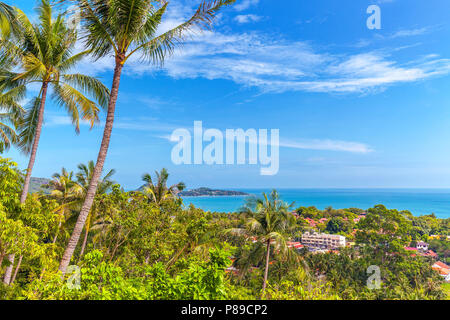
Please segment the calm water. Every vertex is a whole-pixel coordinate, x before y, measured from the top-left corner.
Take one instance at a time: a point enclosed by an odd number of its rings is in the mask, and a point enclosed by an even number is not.
[[[377,204],[383,204],[387,207],[402,210],[409,210],[415,215],[421,215],[435,213],[438,218],[450,218],[450,189],[277,189],[283,200],[290,203],[295,201],[295,207],[304,206],[315,206],[321,210],[331,205],[334,208],[344,208],[355,207],[365,209],[372,207]],[[185,197],[183,202],[187,205],[191,203],[200,208],[207,211],[230,212],[238,210],[244,203],[246,197],[240,196],[236,197]],[[263,192],[271,192],[267,189],[237,189],[241,191],[252,194],[259,195]]]

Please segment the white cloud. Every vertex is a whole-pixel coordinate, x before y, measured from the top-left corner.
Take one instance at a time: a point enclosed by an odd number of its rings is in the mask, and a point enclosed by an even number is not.
[[[253,22],[257,22],[259,21],[264,17],[252,14],[247,14],[249,15],[238,15],[233,19],[236,21],[241,24],[242,24]]]
[[[363,143],[358,142],[346,141],[327,139],[309,139],[291,140],[281,139],[279,145],[281,147],[296,149],[326,151],[344,152],[357,153],[364,154],[369,153],[375,150],[368,145]],[[171,134],[159,134],[154,136],[166,140],[173,142]],[[232,137],[233,141],[237,140],[249,144],[259,144],[259,140],[257,141],[249,141],[244,138],[244,140],[240,140],[236,137]],[[226,139],[225,134],[223,139]],[[191,129],[185,128],[189,130]]]
[[[320,52],[305,42],[292,42],[272,39],[262,35],[253,33],[235,34],[226,34],[214,32],[205,32],[187,43],[170,58],[166,60],[163,71],[169,76],[179,79],[191,78],[226,79],[247,87],[255,87],[265,92],[300,91],[334,93],[363,93],[379,90],[395,84],[420,81],[436,76],[450,74],[450,59],[444,59],[435,54],[430,54],[413,60],[400,63],[390,54],[379,51],[372,51],[355,54],[343,54]],[[143,64],[137,54],[129,60],[126,71],[128,75],[137,76],[162,72],[149,64]],[[87,63],[81,68],[90,74],[95,74],[112,69],[113,62],[110,57],[93,63]]]
[[[276,37],[253,33],[236,34],[207,31],[197,35],[190,40],[180,49],[176,50],[174,56],[166,59],[163,72],[174,78],[189,78],[226,79],[247,87],[255,87],[265,92],[299,91],[337,93],[363,93],[381,90],[394,84],[421,81],[431,77],[450,73],[450,60],[431,54],[412,61],[398,61],[392,53],[397,51],[391,48],[391,55],[378,51],[371,51],[354,54],[325,52],[306,42],[284,40]],[[163,32],[181,23],[192,14],[192,8],[178,2],[170,6],[167,16],[158,32]],[[162,72],[151,65],[143,63],[138,55],[134,55],[127,61],[126,75],[137,76]],[[81,67],[81,71],[90,74],[97,74],[113,69],[114,62],[112,56],[92,63],[87,60]],[[391,37],[411,36],[428,32],[429,28],[396,31]],[[237,3],[238,11],[258,3],[254,0]],[[246,22],[258,16],[251,15],[238,15],[235,19]],[[359,46],[362,51],[365,44],[360,42]]]
[[[286,140],[280,142],[280,147],[285,147],[299,149],[315,150],[330,151],[336,151],[356,153],[369,153],[374,151],[371,147],[363,143],[325,139],[311,139],[307,140],[294,141],[290,141]]]
[[[442,75],[450,72],[450,60],[430,55],[415,63],[401,64],[395,61],[391,56],[378,52],[369,52],[351,55],[342,55],[320,52],[316,52],[309,44],[302,42],[290,42],[279,40],[272,40],[256,34],[228,35],[210,32],[198,37],[187,45],[172,58],[166,62],[165,69],[168,75],[177,78],[186,78],[227,79],[246,86],[254,86],[266,91],[280,92],[289,91],[330,92],[336,93],[363,92],[381,88],[398,83],[420,81],[436,75]],[[136,64],[132,67],[135,73],[143,73],[151,71],[151,67],[145,67]]]
[[[416,36],[425,34],[431,31],[429,27],[422,27],[424,28],[410,29],[400,30],[391,35],[390,38],[395,39],[395,38],[404,37]]]
[[[66,116],[58,115],[48,115],[45,120],[45,125],[48,126],[66,126],[68,125],[73,126],[73,123],[70,117]],[[80,119],[80,125],[90,126],[90,122],[85,120]]]
[[[233,8],[237,11],[242,11],[247,9],[251,7],[252,6],[256,6],[259,2],[259,0],[242,0],[233,5]]]

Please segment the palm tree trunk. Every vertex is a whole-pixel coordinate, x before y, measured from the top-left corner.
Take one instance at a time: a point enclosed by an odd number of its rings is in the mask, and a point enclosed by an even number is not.
[[[28,193],[31,177],[32,172],[34,165],[37,151],[41,134],[44,117],[44,111],[47,92],[48,87],[48,83],[44,82],[42,86],[42,96],[40,106],[36,131],[31,152],[28,166],[24,184],[23,189],[20,200],[22,204],[25,203]]]
[[[271,239],[267,240],[267,244],[266,261],[265,268],[264,279],[262,291],[262,298],[264,295],[265,289],[266,289],[268,274],[269,265],[270,255],[270,240]]]
[[[187,247],[188,247],[189,243],[187,243],[168,263],[166,266],[166,272],[170,267],[178,258],[184,251]]]
[[[16,254],[10,254],[9,256],[8,254],[8,259],[10,263],[10,264],[6,269],[3,281],[5,285],[9,285],[11,281],[11,278],[14,265],[15,255]]]
[[[62,220],[60,220],[58,225],[57,230],[53,239],[52,244],[55,244],[56,243],[59,232],[60,229],[62,224]]]
[[[13,284],[15,280],[21,265],[23,257],[23,256],[22,254],[19,258],[14,274],[10,282],[10,284]]]
[[[122,65],[123,57],[119,58],[116,58],[116,66],[114,71],[113,82],[108,107],[107,115],[102,142],[93,174],[84,203],[69,241],[59,266],[59,269],[64,275],[70,262],[78,242],[88,215],[91,209],[97,189],[98,182],[100,178],[103,168],[109,146],[114,120],[115,109],[117,101],[123,63]]]
[[[55,244],[57,240],[62,224],[62,220],[65,215],[64,214],[64,209],[62,209],[62,211],[59,216],[59,221],[58,225],[54,238],[52,242],[52,244]],[[64,202],[61,204],[64,205]]]
[[[87,242],[88,236],[89,231],[87,226],[86,225],[84,237],[78,261],[81,261],[82,257],[84,253]]]

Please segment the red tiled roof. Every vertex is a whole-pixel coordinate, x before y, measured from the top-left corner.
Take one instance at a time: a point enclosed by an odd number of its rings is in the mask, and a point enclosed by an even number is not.
[[[432,266],[435,266],[439,268],[448,269],[450,270],[450,267],[444,263],[440,261],[438,261]]]
[[[445,276],[450,274],[450,270],[448,269],[440,269],[439,272],[441,275],[445,275]]]
[[[291,248],[293,247],[297,249],[299,248],[303,248],[303,245],[299,242],[294,242],[288,241],[287,244],[288,247]]]
[[[315,227],[317,224],[318,223],[314,220],[310,218],[306,218],[305,220],[309,223],[310,226]]]
[[[438,256],[434,251],[430,250],[427,251],[427,252],[422,255],[425,256],[429,256],[437,258]]]

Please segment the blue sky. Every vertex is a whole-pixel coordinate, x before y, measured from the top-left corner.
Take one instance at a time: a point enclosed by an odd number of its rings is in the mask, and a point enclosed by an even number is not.
[[[188,187],[266,188],[271,187],[349,188],[406,187],[433,188],[450,187],[450,47],[449,2],[440,0],[377,0],[366,1],[340,0],[287,0],[282,2],[271,0],[240,0],[238,4],[221,12],[214,31],[195,36],[160,69],[133,60],[127,66],[121,85],[116,122],[106,166],[117,170],[116,180],[128,189],[141,185],[140,178],[143,173],[168,168],[173,182],[184,181]],[[176,128],[192,128],[194,120],[202,120],[204,126],[223,130],[230,128],[280,129],[280,172],[274,176],[260,176],[259,166],[237,165],[174,165],[171,161],[171,151],[174,144],[165,138]],[[48,177],[62,167],[75,170],[78,163],[96,159],[103,129],[101,125],[90,131],[85,125],[78,137],[63,111],[49,102],[46,112],[46,120],[33,176]],[[172,1],[162,29],[174,26],[190,15],[198,1]],[[112,59],[107,58],[96,62],[86,61],[80,66],[82,71],[99,77],[109,86],[111,82]],[[366,25],[367,6],[377,4],[381,7],[382,30],[369,30]],[[28,160],[14,149],[6,153],[25,168]],[[31,0],[7,1],[32,14]]]

